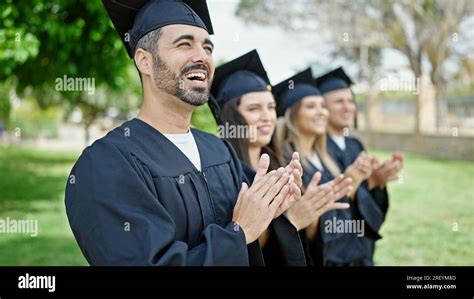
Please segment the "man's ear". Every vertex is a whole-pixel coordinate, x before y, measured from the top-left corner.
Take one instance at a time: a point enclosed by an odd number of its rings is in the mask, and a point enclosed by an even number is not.
[[[146,51],[141,48],[140,48],[136,50],[134,57],[135,63],[138,69],[142,75],[152,75],[153,63],[153,59],[151,53],[150,53]]]

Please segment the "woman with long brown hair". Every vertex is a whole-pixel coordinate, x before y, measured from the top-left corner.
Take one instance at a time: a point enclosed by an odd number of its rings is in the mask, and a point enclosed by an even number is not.
[[[232,144],[242,162],[244,170],[251,180],[258,167],[259,156],[266,153],[270,158],[270,169],[277,169],[284,165],[274,133],[276,121],[276,103],[271,91],[271,85],[262,64],[256,51],[254,50],[216,69],[215,81],[211,91],[219,104],[220,112],[218,116],[224,130],[232,128],[234,131],[243,132],[237,128],[247,128],[246,134],[242,134],[238,136],[220,132],[222,137]],[[293,216],[290,224],[286,215],[279,217],[265,234],[259,238],[259,242],[262,247],[266,262],[270,264],[285,264],[294,259],[294,252],[303,248],[287,247],[287,252],[283,253],[285,260],[281,260],[281,245],[292,234],[298,236],[295,229],[301,229],[308,225],[327,210],[340,207],[335,202],[338,196],[347,190],[349,182],[341,177],[323,187],[317,187],[318,174],[315,178],[316,185],[307,189],[304,195],[297,194],[293,195],[300,198],[295,204],[301,201],[306,205],[305,213]],[[300,160],[297,152],[289,153],[288,163],[292,163]],[[295,182],[299,180],[296,175]]]

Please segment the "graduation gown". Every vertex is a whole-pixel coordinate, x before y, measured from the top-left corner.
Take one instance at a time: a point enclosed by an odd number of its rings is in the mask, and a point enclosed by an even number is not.
[[[90,265],[111,266],[121,265],[150,266],[243,266],[263,264],[257,241],[251,245],[258,249],[257,254],[249,254],[243,231],[239,226],[231,221],[234,206],[241,186],[243,175],[240,163],[230,145],[215,136],[191,128],[200,155],[202,171],[198,171],[183,153],[169,140],[148,124],[138,119],[126,122],[86,148],[72,169],[66,189],[65,202],[69,222],[80,249]]]
[[[364,243],[360,237],[358,237],[356,232],[346,232],[340,233],[332,231],[326,231],[325,228],[335,220],[351,220],[355,219],[356,207],[354,202],[345,197],[337,202],[348,203],[351,207],[347,209],[333,210],[325,213],[320,217],[316,234],[312,239],[308,238],[305,228],[300,231],[300,236],[304,249],[308,265],[313,266],[333,266],[337,265],[354,266],[363,265],[365,256]],[[323,184],[334,179],[332,175],[323,164],[324,169],[320,170],[309,161],[303,165],[303,185],[307,188],[313,176],[317,171],[321,172],[321,179],[319,184]],[[290,155],[284,151],[285,160],[290,160]]]
[[[296,229],[287,218],[285,214],[282,214],[271,222],[269,229],[269,237],[267,242],[262,249],[264,260],[266,266],[307,266],[306,262],[305,253],[297,230]],[[250,186],[253,182],[256,173],[252,168],[245,163],[241,162],[246,181]],[[253,244],[248,251],[255,255],[256,249]]]
[[[375,241],[381,238],[378,232],[385,218],[388,208],[388,194],[385,187],[382,189],[377,187],[372,190],[369,190],[367,181],[364,181],[359,188],[357,192],[356,202],[358,207],[358,216],[366,221],[366,237],[364,237],[366,256],[364,264],[373,265],[373,257],[375,246]],[[345,137],[346,148],[343,151],[328,135],[327,140],[327,148],[328,152],[342,171],[343,171],[354,162],[357,157],[364,149],[363,145],[358,139],[350,137]]]

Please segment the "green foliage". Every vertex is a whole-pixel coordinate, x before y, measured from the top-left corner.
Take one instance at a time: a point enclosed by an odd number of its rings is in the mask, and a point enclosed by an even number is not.
[[[12,73],[17,66],[20,65],[29,59],[38,55],[39,45],[39,41],[35,36],[21,28],[17,29],[5,28],[0,30],[0,60],[2,63],[2,68],[0,68],[0,78],[4,78]],[[8,23],[6,18],[5,19],[3,24]]]
[[[27,91],[36,98],[42,108],[58,105],[65,107],[71,106],[88,107],[82,112],[91,113],[88,118],[96,116],[110,106],[126,109],[137,106],[130,94],[136,90],[138,79],[136,72],[129,71],[133,64],[129,59],[118,34],[113,28],[101,1],[52,0],[46,2],[41,0],[21,1],[7,0],[0,2],[1,21],[0,32],[0,81],[13,76],[18,79],[15,87],[22,97]],[[72,78],[88,78],[94,80],[96,91],[102,89],[102,93],[89,95],[84,90],[65,91],[57,92],[56,87],[56,79],[65,77]]]
[[[2,66],[0,69],[0,79],[8,77],[18,65],[20,65],[29,59],[37,56],[39,49],[39,41],[37,37],[28,31],[28,27],[27,24],[20,24],[13,21],[18,17],[19,12],[13,4],[11,0],[8,0],[0,4],[1,19],[0,24],[0,62]]]
[[[193,126],[203,131],[213,134],[217,134],[217,126],[216,122],[208,105],[207,104],[200,107],[193,112],[192,118],[191,122]]]
[[[73,77],[91,77],[96,78],[96,84],[100,85],[104,83],[114,88],[125,87],[126,67],[130,62],[117,34],[110,24],[107,14],[100,1],[55,0],[46,2],[39,0],[31,1],[8,1],[0,3],[0,11],[6,11],[3,21],[7,26],[9,35],[5,35],[7,41],[0,57],[6,57],[5,52],[9,53],[14,52],[18,47],[22,48],[33,49],[29,44],[35,44],[33,40],[38,40],[37,55],[33,55],[35,51],[29,50],[33,54],[24,59],[25,55],[19,55],[21,64],[14,69],[14,74],[20,78],[19,86],[37,85],[47,82],[54,88],[54,79],[66,75]],[[19,41],[12,39],[17,36],[21,37]]]
[[[22,100],[20,107],[15,110],[12,116],[10,128],[19,128],[21,133],[21,138],[29,139],[38,137],[41,134],[50,138],[57,137],[59,124],[62,119],[62,112],[56,107],[51,107],[44,109],[40,109],[37,104],[33,99],[29,99],[25,100]]]
[[[6,83],[1,83],[0,81],[0,121],[4,124],[8,125],[10,117],[11,106],[10,97],[10,90],[11,92],[10,84]]]

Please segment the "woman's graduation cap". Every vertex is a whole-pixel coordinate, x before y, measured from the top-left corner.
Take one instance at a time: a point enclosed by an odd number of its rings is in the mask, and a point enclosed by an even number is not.
[[[216,68],[212,85],[211,92],[221,107],[230,100],[251,92],[271,91],[271,85],[269,79],[258,54],[257,50],[253,50],[239,57]]]
[[[247,53],[216,68],[212,85],[209,105],[214,116],[217,122],[222,124],[220,109],[230,100],[252,92],[271,91],[271,84],[257,51],[255,49]]]
[[[277,116],[283,116],[286,110],[305,97],[314,95],[319,96],[321,95],[320,91],[315,87],[315,83],[312,74],[311,68],[308,68],[303,71],[289,78],[284,80],[276,85],[273,89],[273,91],[278,100],[277,103]]]
[[[340,67],[326,74],[321,76],[316,79],[316,85],[323,95],[324,94],[335,90],[349,88],[354,82],[350,78],[344,71],[342,67]]]
[[[154,30],[168,25],[177,24],[191,25],[205,29],[209,34],[213,34],[213,29],[207,5],[206,0],[103,0],[103,3],[114,26],[124,43],[130,57],[133,58],[135,48],[139,40],[148,33]]]

